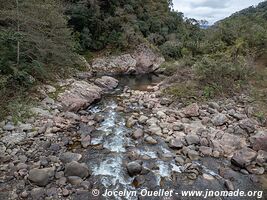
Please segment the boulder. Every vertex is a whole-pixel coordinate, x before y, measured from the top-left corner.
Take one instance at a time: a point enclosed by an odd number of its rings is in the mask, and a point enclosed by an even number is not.
[[[249,138],[250,142],[252,146],[255,151],[262,150],[267,152],[267,132],[265,131],[260,131],[258,132],[254,135]]]
[[[22,141],[26,138],[26,133],[22,132],[23,133],[12,133],[5,136],[1,138],[1,141],[6,144],[16,144]]]
[[[198,160],[199,158],[199,153],[197,151],[193,150],[189,150],[187,153],[188,157],[192,160]]]
[[[145,138],[145,140],[148,144],[152,144],[153,145],[158,143],[157,140],[156,141],[153,137],[149,136]]]
[[[199,107],[197,103],[194,103],[188,106],[183,109],[183,113],[184,113],[186,117],[195,117],[199,116]]]
[[[70,184],[75,185],[80,185],[82,183],[83,179],[77,176],[69,176],[68,179],[67,179]]]
[[[130,176],[134,176],[140,174],[142,170],[142,166],[140,165],[141,164],[135,161],[132,162],[128,163],[127,166],[127,170]]]
[[[88,135],[84,137],[82,137],[81,142],[81,144],[83,148],[87,148],[91,143],[91,137],[92,136]]]
[[[246,147],[242,149],[235,152],[231,160],[232,163],[242,168],[244,168],[252,162],[257,156],[257,152],[252,149]]]
[[[30,170],[29,173],[28,179],[34,183],[39,186],[46,186],[49,182],[49,180],[53,177],[54,177],[55,172],[55,168],[53,167],[51,168],[35,169]]]
[[[151,124],[153,125],[149,126],[148,131],[151,133],[149,134],[161,136],[162,134],[162,129],[158,126],[155,124]]]
[[[65,110],[70,111],[76,112],[87,107],[92,103],[97,100],[101,98],[102,89],[94,84],[90,84],[84,81],[74,81],[64,93],[59,94],[58,101],[60,101],[65,109]]]
[[[201,143],[200,142],[200,140],[199,136],[191,134],[189,136],[188,134],[185,138],[188,145],[197,144]]]
[[[143,44],[139,45],[132,55],[132,56],[136,61],[136,67],[135,72],[136,70],[136,74],[141,74],[153,72],[159,68],[160,66],[165,60],[161,55],[146,44]]]
[[[256,129],[256,124],[253,120],[249,119],[243,119],[245,120],[241,120],[239,123],[240,128],[244,130],[248,133],[251,134],[249,133],[254,133]]]
[[[7,123],[7,124],[3,126],[3,130],[8,131],[12,131],[16,128],[15,127],[13,124],[9,123]]]
[[[107,76],[102,76],[101,78],[97,78],[94,83],[98,86],[106,90],[111,90],[117,87],[119,82],[117,79]]]
[[[65,152],[61,154],[59,158],[63,163],[69,163],[73,161],[79,161],[82,157],[82,155],[77,153],[67,152]]]
[[[125,55],[107,57],[105,58],[99,58],[94,60],[92,64],[92,69],[98,73],[117,74],[125,74],[135,71],[136,65],[136,60],[129,54],[123,54]]]
[[[200,146],[199,149],[200,152],[205,156],[211,156],[212,154],[212,148],[204,146]]]
[[[171,139],[169,143],[169,147],[173,149],[181,149],[183,146],[182,140],[179,138],[173,138],[175,139]]]
[[[143,130],[141,129],[136,129],[133,133],[132,138],[134,139],[138,139],[143,137]]]
[[[213,125],[217,126],[221,126],[225,124],[226,123],[228,119],[227,119],[226,115],[220,113],[216,115],[212,118],[212,121]]]
[[[148,119],[149,118],[143,115],[141,115],[138,120],[140,122],[138,123],[144,124]]]
[[[65,169],[65,173],[64,171],[65,176],[77,176],[81,178],[85,178],[89,176],[90,175],[88,167],[83,163],[82,164],[75,161],[73,161],[71,162],[66,164]]]

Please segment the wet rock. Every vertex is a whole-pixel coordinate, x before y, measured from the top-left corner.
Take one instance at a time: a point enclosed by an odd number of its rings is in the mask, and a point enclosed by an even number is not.
[[[67,152],[65,152],[61,154],[59,158],[63,163],[69,163],[73,161],[79,161],[82,157],[82,155],[77,153]]]
[[[247,133],[254,133],[256,129],[256,125],[254,121],[250,119],[243,119],[245,120],[241,120],[239,123],[240,128],[244,129]]]
[[[199,136],[190,134],[191,135],[187,135],[185,138],[188,145],[197,144],[201,143],[200,142],[200,140]]]
[[[26,137],[26,133],[22,132],[23,133],[12,133],[5,136],[1,138],[1,141],[6,144],[16,144],[23,141]]]
[[[234,191],[234,187],[233,183],[229,180],[225,180],[225,188],[226,186],[227,190],[232,191]]]
[[[83,180],[83,179],[77,176],[68,176],[68,178],[67,179],[70,184],[75,185],[80,185]]]
[[[179,138],[173,138],[175,139],[171,139],[169,143],[169,147],[173,149],[181,149],[183,146],[182,140]]]
[[[224,125],[227,121],[228,120],[226,116],[226,115],[220,113],[216,115],[212,118],[212,123],[216,126],[220,126]]]
[[[87,148],[91,143],[91,136],[89,135],[86,136],[81,139],[81,144],[83,148]]]
[[[116,79],[112,77],[106,76],[102,76],[101,78],[97,78],[95,81],[95,84],[102,88],[110,90],[116,88],[118,85],[119,81]]]
[[[142,168],[141,164],[135,161],[128,163],[126,167],[127,167],[127,170],[130,176],[134,176],[140,174],[142,170]]]
[[[149,144],[150,144],[154,145],[158,143],[157,140],[156,140],[152,137],[151,136],[147,136],[145,139],[145,141]]]
[[[231,160],[232,163],[242,168],[243,168],[252,162],[256,157],[257,156],[257,152],[249,148],[246,147],[240,150],[235,152]]]
[[[186,117],[195,117],[199,116],[199,107],[197,103],[194,103],[188,106],[183,109],[183,113],[184,113]]]
[[[37,169],[33,169],[29,171],[29,175],[28,179],[34,183],[39,186],[46,186],[49,182],[50,178],[52,178],[53,177],[55,172],[55,168],[53,167],[51,168]]]
[[[87,166],[83,163],[84,164],[81,164],[75,161],[73,161],[71,162],[66,164],[65,169],[65,173],[64,171],[65,176],[77,176],[81,178],[85,178],[89,176],[90,174],[89,175],[89,170]]]

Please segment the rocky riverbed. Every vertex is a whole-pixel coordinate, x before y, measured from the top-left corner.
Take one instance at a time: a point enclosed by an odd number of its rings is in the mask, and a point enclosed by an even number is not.
[[[98,189],[103,193],[106,189],[113,190],[135,190],[139,191],[145,188],[152,190],[162,189],[179,191],[184,190],[233,190],[238,189],[246,191],[266,190],[267,128],[263,126],[252,117],[253,108],[249,106],[249,99],[245,96],[240,96],[215,102],[209,102],[201,104],[194,103],[186,106],[177,101],[173,101],[162,94],[159,83],[163,78],[151,76],[141,77],[129,76],[116,79],[106,76],[86,81],[70,79],[58,83],[58,88],[46,85],[40,88],[43,97],[38,106],[31,109],[33,116],[15,125],[10,117],[0,123],[0,199],[117,199],[113,197],[96,197],[92,195],[92,189]],[[188,198],[175,196],[169,199],[186,199]],[[143,197],[133,197],[129,199],[149,199]],[[257,197],[248,197],[242,199],[257,199]],[[57,94],[57,100],[51,98]],[[156,196],[150,199],[162,199]],[[232,199],[230,196],[223,199]]]

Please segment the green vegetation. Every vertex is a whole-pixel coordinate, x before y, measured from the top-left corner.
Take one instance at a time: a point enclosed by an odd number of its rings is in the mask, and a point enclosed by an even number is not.
[[[190,45],[186,44],[188,40],[195,41],[200,40],[200,29],[196,21],[192,19],[184,20],[182,13],[171,10],[172,0],[160,0],[156,1],[148,0],[116,0],[108,1],[98,0],[92,1],[76,0],[72,0],[67,13],[71,17],[69,23],[74,29],[79,40],[80,48],[81,51],[98,51],[107,48],[114,48],[123,51],[132,47],[144,41],[148,41],[161,49],[164,55],[171,58],[180,58],[182,55],[182,50],[185,45],[190,49]]]
[[[253,61],[267,54],[267,1],[262,2],[256,7],[251,7],[238,12],[207,29],[200,29],[201,25],[207,22],[184,18],[183,13],[172,10],[172,0],[113,0],[109,1],[99,0],[13,0],[0,3],[0,95],[5,98],[0,98],[0,112],[6,114],[12,110],[7,102],[16,102],[16,98],[24,99],[34,84],[47,81],[55,80],[59,77],[67,76],[75,70],[85,70],[77,64],[77,53],[83,54],[86,59],[90,61],[97,56],[116,54],[129,51],[137,45],[145,42],[159,50],[168,62],[163,64],[161,68],[166,68],[166,75],[174,75],[170,80],[175,84],[164,91],[178,98],[189,99],[206,99],[226,95],[231,95],[241,90],[245,86],[253,85],[255,100],[263,99],[266,85],[266,66],[259,69],[252,67]]]
[[[202,38],[199,42],[198,50],[194,52],[190,51],[188,52],[184,50],[189,56],[192,62],[186,62],[192,67],[188,67],[194,76],[187,80],[192,82],[203,92],[199,93],[199,98],[203,98],[205,99],[228,95],[232,95],[242,90],[249,89],[253,91],[253,95],[257,101],[262,101],[259,96],[262,96],[264,90],[258,88],[264,88],[263,85],[266,87],[267,74],[263,71],[266,70],[266,64],[259,69],[255,67],[255,61],[256,61],[267,53],[267,1],[261,3],[257,6],[248,8],[234,14],[228,18],[218,22],[207,30],[202,30]],[[183,91],[185,86],[181,84],[174,83],[168,90],[173,96],[180,96],[181,91]],[[195,91],[192,87],[187,90],[191,91],[191,96],[195,95]],[[168,66],[168,69],[175,70],[175,66]],[[187,40],[194,46],[195,46],[194,42]],[[177,68],[177,72],[178,74],[181,68]],[[168,53],[174,53],[171,49]]]

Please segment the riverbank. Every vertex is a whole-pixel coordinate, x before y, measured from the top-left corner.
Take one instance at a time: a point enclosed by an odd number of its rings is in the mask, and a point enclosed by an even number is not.
[[[129,76],[120,79],[120,85],[116,79],[109,77],[103,77],[89,82],[73,80],[64,81],[59,83],[60,87],[43,86],[44,99],[32,110],[35,114],[24,122],[14,126],[10,118],[1,123],[1,199],[94,199],[90,190],[97,189],[101,191],[119,189],[134,190],[138,191],[145,187],[151,190],[164,189],[189,190],[193,187],[199,190],[232,190],[236,189],[245,190],[266,190],[265,176],[266,162],[266,127],[262,127],[251,115],[247,96],[241,96],[217,102],[209,102],[205,104],[192,104],[186,107],[164,96],[160,89],[162,78],[150,76],[140,77]],[[58,101],[51,99],[52,95],[57,95]]]

